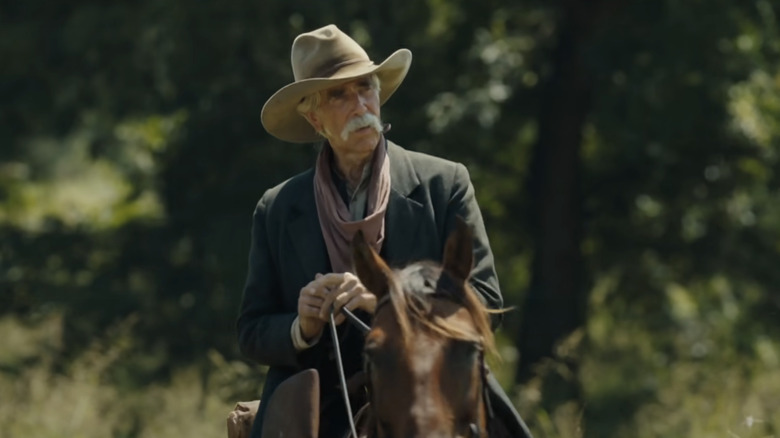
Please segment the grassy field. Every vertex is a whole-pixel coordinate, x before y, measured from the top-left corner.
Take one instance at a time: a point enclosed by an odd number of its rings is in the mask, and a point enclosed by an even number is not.
[[[704,438],[717,437],[760,438],[780,436],[780,375],[776,341],[761,336],[752,346],[754,353],[741,358],[736,344],[681,352],[689,346],[680,340],[676,350],[661,351],[658,333],[651,334],[628,321],[612,321],[609,337],[599,331],[600,318],[593,319],[581,355],[581,380],[585,396],[584,410],[576,404],[563,404],[550,413],[538,407],[543,396],[533,384],[518,391],[517,399],[537,438],[569,437]],[[95,339],[91,347],[64,366],[58,365],[62,356],[62,320],[55,315],[33,323],[10,317],[0,318],[0,336],[3,340],[0,359],[0,437],[78,438],[117,437],[161,438],[174,437],[226,437],[225,419],[240,395],[253,391],[241,382],[252,382],[259,371],[239,361],[227,361],[215,351],[210,354],[208,372],[195,366],[174,371],[166,381],[137,387],[126,377],[133,372],[126,366],[134,352],[129,321]],[[501,379],[508,382],[514,354],[504,345],[505,361],[500,367]]]

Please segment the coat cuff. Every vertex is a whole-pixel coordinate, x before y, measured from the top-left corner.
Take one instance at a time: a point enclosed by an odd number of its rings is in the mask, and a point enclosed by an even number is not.
[[[296,316],[292,323],[291,328],[291,335],[292,341],[294,346],[297,351],[301,351],[310,348],[318,343],[323,333],[321,333],[313,339],[311,341],[307,342],[304,338],[300,327],[299,316]]]

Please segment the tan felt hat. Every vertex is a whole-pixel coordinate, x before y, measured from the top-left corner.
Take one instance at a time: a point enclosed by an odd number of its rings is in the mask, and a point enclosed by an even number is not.
[[[399,49],[378,65],[371,61],[363,48],[355,41],[334,25],[330,25],[299,35],[293,42],[291,53],[294,82],[282,88],[269,98],[263,107],[261,115],[262,124],[269,133],[282,140],[297,143],[313,142],[322,139],[303,116],[296,110],[303,98],[321,90],[370,74],[376,74],[380,82],[380,106],[394,93],[405,77],[411,64],[412,54],[408,49]]]

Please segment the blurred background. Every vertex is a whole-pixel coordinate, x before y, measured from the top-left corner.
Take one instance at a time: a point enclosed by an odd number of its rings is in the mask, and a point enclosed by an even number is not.
[[[350,34],[378,61],[402,46],[415,56],[406,81],[383,109],[383,118],[394,126],[388,137],[403,146],[465,163],[470,170],[493,246],[506,304],[513,307],[499,332],[502,360],[493,367],[537,437],[768,437],[780,435],[780,5],[770,0],[478,1],[237,0],[218,2],[172,0],[90,1],[0,1],[0,437],[226,437],[225,418],[237,401],[257,399],[265,368],[245,361],[237,351],[234,324],[243,287],[253,206],[266,189],[314,164],[315,147],[281,143],[262,130],[259,111],[269,95],[292,80],[289,53],[294,36],[332,22]]]

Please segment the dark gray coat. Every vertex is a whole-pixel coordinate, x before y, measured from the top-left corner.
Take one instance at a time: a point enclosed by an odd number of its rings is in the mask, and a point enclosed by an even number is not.
[[[295,351],[290,334],[291,325],[297,314],[297,301],[301,289],[319,273],[330,273],[330,264],[318,220],[313,189],[314,170],[310,169],[265,192],[258,203],[254,214],[248,273],[237,325],[239,345],[244,356],[270,367],[261,398],[266,401],[283,380],[304,369],[315,368],[320,372],[323,410],[345,411],[337,388],[338,382],[330,337],[326,332],[317,345],[301,352]],[[419,153],[408,151],[388,141],[387,151],[390,162],[391,192],[385,220],[385,239],[380,255],[392,266],[400,267],[411,262],[425,259],[441,262],[446,238],[454,226],[456,215],[463,217],[474,230],[474,267],[471,279],[472,286],[490,308],[501,308],[502,301],[492,255],[482,218],[466,168],[461,164]],[[362,369],[362,335],[346,323],[339,327],[342,349],[347,376]],[[261,403],[252,437],[260,435],[264,403]]]

